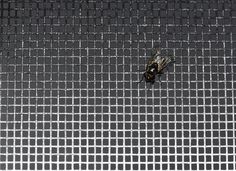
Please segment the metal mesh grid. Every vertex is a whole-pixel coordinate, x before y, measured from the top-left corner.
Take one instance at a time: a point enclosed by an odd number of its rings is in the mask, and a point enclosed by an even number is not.
[[[1,26],[1,99],[1,170],[236,170],[235,161],[235,73],[235,44],[236,4],[234,0],[180,1],[105,1],[52,1],[46,0],[42,2],[26,0],[22,2],[2,0],[0,4]],[[174,54],[177,63],[162,78],[162,83],[157,82],[148,92],[148,86],[144,84],[136,85],[142,75],[138,70],[143,68],[153,47],[161,47],[162,53]]]

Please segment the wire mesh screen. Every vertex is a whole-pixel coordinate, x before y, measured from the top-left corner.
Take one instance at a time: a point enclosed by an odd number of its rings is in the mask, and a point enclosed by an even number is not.
[[[236,42],[236,1],[231,0],[173,1],[158,0],[134,1],[99,0],[63,1],[50,0],[38,1],[30,1],[0,0],[1,36],[0,46],[1,66],[0,98],[1,104],[1,170],[236,170],[235,161],[235,93],[236,83],[235,79],[236,63],[235,54]],[[151,54],[152,48],[161,48],[161,54],[174,56],[176,62],[161,78],[161,83],[157,79],[154,85],[150,86],[144,82],[137,84],[141,77],[147,61]]]

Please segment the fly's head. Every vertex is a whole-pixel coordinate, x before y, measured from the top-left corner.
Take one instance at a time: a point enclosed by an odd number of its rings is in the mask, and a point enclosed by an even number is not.
[[[145,79],[145,82],[152,83],[152,85],[155,81],[155,78],[156,72],[155,68],[150,68],[152,69],[146,70],[146,71],[143,75]]]
[[[147,74],[149,73],[144,73],[145,82],[154,84],[155,80],[155,75]]]

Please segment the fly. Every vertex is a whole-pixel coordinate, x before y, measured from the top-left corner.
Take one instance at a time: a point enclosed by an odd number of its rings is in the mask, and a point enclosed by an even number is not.
[[[146,83],[154,84],[156,76],[158,76],[160,83],[161,81],[161,75],[164,74],[164,69],[167,69],[167,71],[170,64],[175,62],[175,61],[172,57],[166,56],[161,56],[160,51],[159,49],[155,49],[154,53],[152,55],[148,61],[146,65],[145,72],[143,74],[141,80],[137,83],[141,83],[144,78]]]

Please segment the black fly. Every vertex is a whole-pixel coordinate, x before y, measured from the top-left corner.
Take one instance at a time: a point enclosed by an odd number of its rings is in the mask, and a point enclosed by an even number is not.
[[[142,79],[137,83],[141,83],[145,78],[145,82],[147,83],[153,84],[155,83],[155,79],[156,75],[158,76],[159,80],[160,81],[161,81],[160,78],[163,73],[164,75],[164,69],[166,68],[168,71],[168,66],[172,63],[176,62],[175,61],[174,59],[168,56],[161,56],[160,51],[159,49],[155,49],[154,52],[148,61],[146,65],[145,72],[143,74]]]

